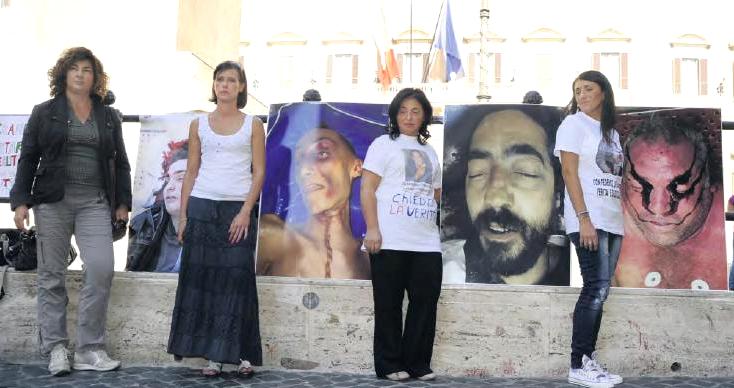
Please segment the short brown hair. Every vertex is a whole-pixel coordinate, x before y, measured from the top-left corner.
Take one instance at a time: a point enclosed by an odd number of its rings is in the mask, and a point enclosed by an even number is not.
[[[50,91],[51,97],[56,97],[65,93],[67,73],[72,66],[79,61],[88,60],[92,64],[93,70],[94,82],[90,94],[98,96],[103,99],[107,92],[107,86],[108,78],[99,59],[88,49],[84,47],[73,47],[64,51],[55,64],[48,72]]]
[[[215,81],[218,74],[226,70],[232,69],[237,72],[240,83],[246,85],[242,92],[239,92],[237,98],[237,105],[238,109],[244,108],[247,103],[247,97],[248,93],[247,84],[247,79],[244,70],[240,64],[236,62],[232,61],[226,61],[219,64],[215,69],[213,75],[213,80]],[[214,84],[212,84],[212,95],[209,101],[212,102],[217,103],[217,99],[214,88]]]

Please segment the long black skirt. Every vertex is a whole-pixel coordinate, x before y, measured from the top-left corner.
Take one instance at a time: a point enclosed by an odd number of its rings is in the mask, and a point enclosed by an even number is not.
[[[187,225],[185,230],[178,284],[167,351],[177,357],[201,357],[211,361],[233,364],[239,364],[241,360],[247,360],[254,365],[262,365],[262,356],[258,309],[254,256],[256,233],[255,219],[251,218],[247,237],[235,245],[228,243],[228,229],[233,219],[240,210],[244,202],[228,201],[216,201],[191,197],[188,204]]]

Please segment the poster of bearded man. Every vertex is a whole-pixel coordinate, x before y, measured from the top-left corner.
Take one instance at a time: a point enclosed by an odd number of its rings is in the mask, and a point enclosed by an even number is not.
[[[563,183],[558,159],[553,156],[555,133],[560,123],[561,112],[557,107],[526,105],[483,105],[447,106],[445,110],[443,191],[441,209],[441,235],[444,266],[443,283],[484,283],[569,285],[569,243],[563,231]]]

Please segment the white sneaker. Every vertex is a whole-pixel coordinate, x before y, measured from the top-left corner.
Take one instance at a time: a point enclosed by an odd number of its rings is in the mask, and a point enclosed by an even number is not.
[[[591,359],[595,364],[598,369],[605,373],[608,379],[614,384],[620,384],[623,382],[623,378],[619,375],[610,373],[605,367],[603,367],[598,358],[597,359],[598,354],[595,350],[591,355]]]
[[[405,371],[400,371],[398,372],[390,373],[385,376],[388,380],[395,381],[404,381],[409,379],[410,375]]]
[[[92,351],[76,352],[74,356],[74,361],[73,368],[77,370],[108,371],[114,370],[120,367],[120,361],[112,360],[108,355],[105,350],[90,350]]]
[[[614,383],[612,383],[604,372],[598,368],[597,364],[591,359],[585,355],[582,357],[582,368],[577,369],[573,368],[569,369],[568,380],[569,383],[592,388],[610,388],[614,387]]]
[[[48,368],[49,372],[54,376],[63,376],[69,374],[71,370],[69,359],[69,353],[65,345],[61,344],[56,344],[50,353],[50,360]]]

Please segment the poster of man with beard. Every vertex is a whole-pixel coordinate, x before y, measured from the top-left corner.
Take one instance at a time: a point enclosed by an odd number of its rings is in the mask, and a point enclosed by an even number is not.
[[[721,143],[721,115],[718,109],[655,109],[621,114],[618,118],[616,126],[622,138],[625,163],[622,186],[622,203],[624,214],[624,236],[614,284],[622,287],[721,290],[727,289],[727,271],[724,226],[724,210]]]
[[[444,264],[443,283],[487,283],[569,285],[569,243],[562,229],[562,208],[563,184],[558,161],[552,154],[556,130],[561,121],[559,108],[534,105],[469,105],[465,106],[447,106],[445,110],[443,192],[441,214],[441,235]]]

